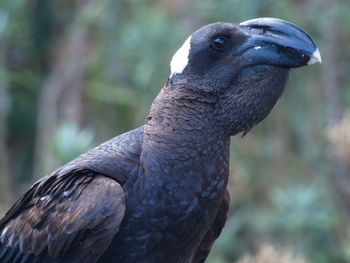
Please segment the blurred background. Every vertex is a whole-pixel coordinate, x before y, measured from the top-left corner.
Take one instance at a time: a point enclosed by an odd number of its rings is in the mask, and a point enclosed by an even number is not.
[[[304,28],[315,40],[321,51],[323,63],[296,70],[292,73],[287,89],[267,119],[244,137],[232,137],[230,190],[232,201],[229,219],[207,262],[212,263],[236,262],[243,263],[303,263],[350,262],[350,19],[350,0],[192,0],[26,0],[0,0],[0,216],[37,179],[101,142],[144,123],[151,103],[169,74],[169,60],[192,31],[205,24],[216,21],[239,22],[256,17],[269,16],[286,19]]]

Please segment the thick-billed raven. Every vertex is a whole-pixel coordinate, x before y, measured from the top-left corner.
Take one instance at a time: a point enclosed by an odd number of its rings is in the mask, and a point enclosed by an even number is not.
[[[79,262],[119,263],[134,262],[164,262],[171,263],[204,262],[213,243],[223,228],[228,210],[229,196],[226,190],[228,178],[230,136],[240,133],[245,133],[266,117],[284,90],[290,69],[321,61],[319,51],[310,37],[300,28],[288,22],[272,18],[260,18],[239,24],[217,23],[206,25],[192,34],[175,54],[171,62],[171,73],[151,108],[147,123],[143,126],[114,138],[84,154],[38,181],[20,198],[0,221],[0,262],[39,262],[43,263],[62,262],[68,263]]]

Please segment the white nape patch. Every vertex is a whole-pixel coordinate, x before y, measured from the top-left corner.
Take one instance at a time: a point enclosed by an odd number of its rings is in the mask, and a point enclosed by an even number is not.
[[[317,48],[312,55],[310,59],[307,64],[310,65],[318,62],[321,63],[322,63],[322,61],[320,53],[318,48]]]
[[[255,46],[254,49],[257,50],[261,49],[261,46]]]
[[[51,196],[49,195],[43,197],[42,198],[41,196],[40,201],[45,201],[51,199]]]
[[[190,51],[191,45],[190,47],[191,35],[184,43],[180,49],[175,53],[170,63],[171,73],[170,77],[177,73],[182,73],[188,63],[188,58]]]

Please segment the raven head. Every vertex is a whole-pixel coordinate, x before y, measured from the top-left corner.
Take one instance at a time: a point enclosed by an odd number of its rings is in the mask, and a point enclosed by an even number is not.
[[[238,24],[224,23],[220,22],[207,25],[194,32],[174,55],[171,62],[171,73],[168,83],[174,87],[180,86],[202,95],[217,97],[220,123],[224,128],[225,132],[231,136],[240,132],[246,133],[256,124],[267,116],[282,93],[287,80],[290,69],[315,63],[321,61],[321,57],[317,47],[308,34],[295,25],[283,20],[272,18],[258,18]]]

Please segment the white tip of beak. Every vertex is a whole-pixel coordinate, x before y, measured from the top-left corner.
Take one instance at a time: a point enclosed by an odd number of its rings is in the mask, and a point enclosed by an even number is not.
[[[310,65],[316,63],[322,63],[322,61],[320,53],[318,48],[317,48],[312,55],[308,63],[306,64]]]

